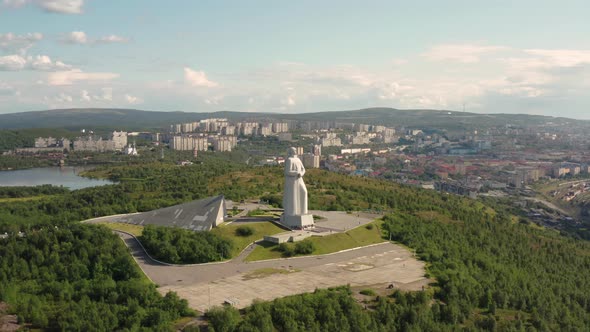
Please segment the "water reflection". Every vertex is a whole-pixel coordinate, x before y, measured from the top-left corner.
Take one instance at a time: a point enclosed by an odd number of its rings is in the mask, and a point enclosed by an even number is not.
[[[78,175],[80,172],[93,168],[81,166],[77,167],[73,166],[63,166],[59,167],[52,167],[21,170],[0,171],[0,186],[34,186],[48,184],[67,187],[73,190],[90,187],[112,184],[114,183],[107,180],[83,178]]]

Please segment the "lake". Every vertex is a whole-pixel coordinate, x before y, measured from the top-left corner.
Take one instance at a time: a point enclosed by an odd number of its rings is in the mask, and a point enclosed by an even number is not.
[[[80,172],[93,168],[91,167],[82,167],[65,166],[61,167],[57,167],[37,168],[21,170],[0,171],[0,186],[34,186],[48,184],[66,187],[72,190],[103,185],[113,184],[114,182],[108,180],[84,178],[78,175]]]

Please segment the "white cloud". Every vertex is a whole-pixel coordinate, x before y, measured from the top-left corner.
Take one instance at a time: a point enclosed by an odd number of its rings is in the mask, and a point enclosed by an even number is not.
[[[38,55],[34,57],[28,57],[27,60],[31,69],[36,70],[43,71],[47,71],[66,70],[71,68],[71,66],[67,65],[60,61],[52,61],[49,56],[43,55]]]
[[[3,82],[0,82],[0,97],[5,96],[10,96],[15,94],[15,90],[14,87]]]
[[[509,86],[501,88],[497,91],[501,94],[506,95],[515,95],[519,96],[532,98],[533,97],[537,97],[541,96],[544,92],[542,89],[534,88],[536,87],[526,86]]]
[[[106,44],[125,43],[129,42],[129,39],[121,36],[115,35],[110,35],[98,38],[97,39],[91,38],[83,31],[72,31],[65,36],[62,40],[64,43],[71,44],[77,44],[81,45],[86,44]]]
[[[80,100],[83,101],[91,101],[91,99],[92,99],[87,90],[83,90],[82,89],[81,94]]]
[[[212,96],[214,97],[207,98],[204,100],[205,104],[210,105],[219,105],[223,100],[223,96]]]
[[[80,101],[85,102],[104,102],[112,102],[114,98],[113,95],[113,88],[109,87],[105,87],[94,91],[99,93],[91,93],[88,89],[84,89],[80,91]],[[127,95],[126,95],[124,100],[128,100]],[[135,99],[139,100],[138,98]]]
[[[62,71],[54,72],[49,74],[47,79],[47,83],[52,86],[71,85],[78,81],[89,82],[106,82],[114,79],[119,77],[119,74],[114,73],[102,72],[84,72],[78,69],[75,69],[67,71]]]
[[[57,102],[64,103],[70,103],[73,101],[73,97],[70,95],[62,92],[57,96],[53,99]]]
[[[129,39],[127,38],[115,35],[108,35],[110,36],[105,36],[98,39],[97,42],[100,43],[124,43],[129,42]]]
[[[30,2],[30,0],[3,0],[4,7],[5,6],[14,8],[18,8]]]
[[[134,96],[127,94],[125,96],[125,100],[126,100],[128,104],[132,104],[132,105],[136,104],[140,104],[144,101],[143,100],[135,96]]]
[[[9,55],[7,56],[0,56],[0,71],[15,71],[24,69],[27,63],[27,60],[21,56],[17,55]]]
[[[64,38],[64,42],[72,44],[84,44],[88,43],[88,38],[85,32],[81,31],[72,31]]]
[[[0,56],[0,71],[17,71],[24,70],[47,71],[51,71],[66,70],[72,68],[68,65],[67,65],[60,61],[52,61],[50,57],[45,55],[38,55],[34,57],[30,56],[25,57],[18,55]]]
[[[157,82],[145,82],[142,87],[126,86],[127,81],[107,83],[119,76],[113,73],[88,73],[79,69],[61,69],[56,72],[32,78],[31,83],[40,78],[46,83],[32,87],[14,81],[8,82],[31,100],[42,100],[43,95],[51,96],[46,103],[62,107],[74,107],[78,104],[84,107],[102,107],[118,103],[132,105],[142,104],[163,109],[196,109],[206,111],[225,110],[287,112],[304,112],[352,109],[376,106],[403,108],[426,108],[460,110],[465,102],[466,111],[495,112],[544,112],[562,103],[567,110],[588,104],[587,90],[590,85],[590,64],[585,50],[532,50],[480,45],[480,49],[442,57],[452,61],[434,62],[426,56],[407,56],[407,63],[390,57],[380,64],[373,63],[364,67],[344,64],[325,66],[283,62],[241,72],[217,73],[210,79],[204,71],[187,67],[183,71],[184,76],[171,81],[165,76]],[[33,63],[37,63],[35,70],[55,70],[59,63],[42,57],[22,57],[1,58],[4,67],[10,67],[14,70],[33,70]],[[98,43],[98,39],[87,36],[87,44]],[[480,61],[483,65],[465,66],[471,61]],[[149,103],[136,96],[149,95]],[[4,101],[13,98],[5,92]],[[74,96],[73,101],[68,103],[68,96]],[[129,89],[121,94],[119,89]],[[114,90],[103,86],[114,86]]]
[[[377,98],[381,100],[394,100],[397,98],[402,97],[408,95],[406,94],[414,88],[410,86],[405,86],[397,82],[384,82],[376,85]]]
[[[37,42],[43,39],[43,34],[36,32],[34,33],[29,33],[21,35],[17,35],[13,33],[0,34],[0,49],[6,52],[17,52],[22,55]]]
[[[108,101],[112,101],[113,99],[113,89],[111,88],[102,88],[102,99]]]
[[[562,52],[558,54],[497,46],[475,45],[478,47],[462,47],[462,51],[439,57],[453,61],[431,62],[427,56],[409,57],[407,62],[392,60],[365,68],[351,65],[315,66],[301,63],[281,62],[264,67],[239,73],[231,73],[231,80],[217,89],[191,89],[190,85],[177,83],[150,88],[155,92],[166,94],[175,94],[179,103],[209,111],[224,109],[293,112],[303,112],[350,109],[377,106],[404,108],[462,109],[464,103],[467,111],[479,111],[488,112],[501,111],[495,102],[501,103],[503,110],[514,112],[532,111],[529,107],[556,103],[551,103],[554,98],[588,100],[586,87],[590,86],[590,65],[585,66],[585,52]],[[193,79],[201,83],[209,80],[203,71]],[[486,65],[468,66],[463,64],[479,60]],[[189,73],[197,71],[185,71],[185,81],[189,82]],[[151,102],[158,98],[155,94]]]
[[[46,11],[48,12],[68,14],[81,14],[83,11],[84,0],[36,0],[35,3]]]
[[[482,55],[500,51],[508,50],[510,48],[503,46],[491,46],[471,44],[441,44],[433,47],[422,55],[430,60],[437,61],[446,61],[444,60],[457,61],[463,63],[475,63],[479,62]]]
[[[540,57],[545,65],[549,66],[566,67],[571,67],[583,64],[590,64],[590,50],[572,50],[556,49],[552,50],[544,49],[529,49],[524,51],[531,55]]]
[[[41,8],[46,12],[68,14],[80,14],[83,12],[84,0],[3,0],[4,6],[14,8],[19,8],[27,4],[31,3]]]
[[[313,84],[344,85],[368,87],[374,84],[377,80],[376,76],[371,73],[361,70],[352,66],[337,66],[319,69],[301,65],[297,68],[281,68],[280,71],[288,70],[283,74],[291,80],[296,81],[306,81]]]
[[[190,68],[186,67],[184,69],[184,75],[185,81],[189,84],[193,86],[200,87],[216,87],[220,85],[215,82],[209,80],[206,75],[203,71],[195,71]]]
[[[287,95],[282,101],[281,99],[281,104],[285,106],[295,106],[296,104],[295,96],[293,95]]]

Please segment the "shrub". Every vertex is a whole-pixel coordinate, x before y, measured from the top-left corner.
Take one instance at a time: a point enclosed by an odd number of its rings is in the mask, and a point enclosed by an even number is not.
[[[359,293],[363,295],[370,296],[376,296],[375,290],[374,292],[372,289],[364,289],[359,292]]]
[[[374,227],[374,225],[372,224],[368,224],[364,227],[368,230],[372,230]]]
[[[244,237],[250,236],[254,234],[254,230],[252,227],[246,226],[239,226],[235,231],[236,235]]]
[[[304,240],[295,244],[295,254],[302,255],[307,255],[312,254],[315,248],[314,243],[308,240]]]
[[[248,211],[247,216],[251,217],[255,216],[259,216],[267,214],[266,213],[266,212],[262,210],[257,208],[257,209],[252,210]]]
[[[294,255],[295,253],[292,247],[292,246],[287,243],[282,243],[278,246],[277,250],[281,252],[282,252],[284,257],[290,257]]]

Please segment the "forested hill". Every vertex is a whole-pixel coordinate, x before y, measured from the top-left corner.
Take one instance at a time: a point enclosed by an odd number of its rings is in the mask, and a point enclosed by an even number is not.
[[[43,111],[4,114],[0,114],[0,129],[39,128],[77,128],[91,126],[96,127],[111,126],[116,124],[126,129],[150,127],[158,127],[168,125],[174,122],[191,121],[200,118],[205,114],[176,112],[155,112],[132,109],[108,109],[89,108],[85,109],[59,109]]]
[[[509,124],[516,126],[542,124],[550,122],[557,124],[575,123],[579,125],[590,125],[590,121],[582,121],[564,118],[519,114],[482,114],[441,110],[426,110],[422,109],[402,110],[391,108],[370,108],[357,110],[292,114],[266,113],[228,112],[199,113],[195,112],[173,112],[147,111],[132,109],[110,109],[88,108],[86,109],[61,109],[20,113],[0,114],[0,129],[39,128],[73,128],[78,129],[82,127],[111,127],[115,125],[127,130],[138,130],[146,128],[167,128],[170,124],[197,121],[201,119],[213,117],[227,118],[233,121],[247,120],[251,121],[294,120],[329,121],[377,124],[392,126],[401,126],[455,130],[501,126]]]
[[[323,121],[330,120],[344,122],[375,124],[390,126],[401,126],[425,128],[434,128],[451,130],[462,129],[480,128],[481,129],[496,126],[503,126],[508,125],[519,126],[543,124],[550,122],[557,124],[571,123],[578,120],[537,115],[517,114],[483,114],[445,110],[413,109],[404,110],[389,108],[367,108],[367,109],[333,112],[323,112],[293,115],[285,115],[284,118],[291,119],[299,119]],[[590,126],[590,121],[581,121],[581,123],[586,123]]]
[[[385,296],[374,297],[358,305],[349,290],[317,292],[253,305],[240,314],[230,308],[209,312],[209,321],[216,331],[465,331],[587,331],[590,324],[590,242],[531,226],[524,215],[520,219],[508,214],[511,209],[499,200],[478,201],[368,178],[353,177],[319,170],[309,170],[306,174],[306,182],[310,195],[310,209],[339,210],[378,210],[387,212],[383,225],[384,235],[415,250],[416,255],[427,263],[427,275],[437,280],[435,286],[422,292],[404,294],[393,291]],[[16,314],[33,327],[54,330],[85,330],[89,323],[101,330],[163,330],[162,325],[188,313],[185,304],[173,295],[159,297],[153,288],[129,289],[140,275],[124,275],[132,261],[122,244],[103,227],[75,223],[74,221],[97,216],[151,210],[221,193],[233,201],[251,198],[263,199],[274,205],[281,205],[282,171],[280,167],[250,168],[222,160],[220,154],[204,153],[200,164],[184,167],[159,162],[124,165],[106,165],[92,171],[87,175],[106,176],[120,183],[115,185],[71,191],[55,188],[11,188],[0,191],[0,234],[6,232],[12,236],[0,241],[0,300],[8,303]],[[27,235],[23,238],[15,236],[20,230]],[[111,247],[110,255],[100,253]]]

